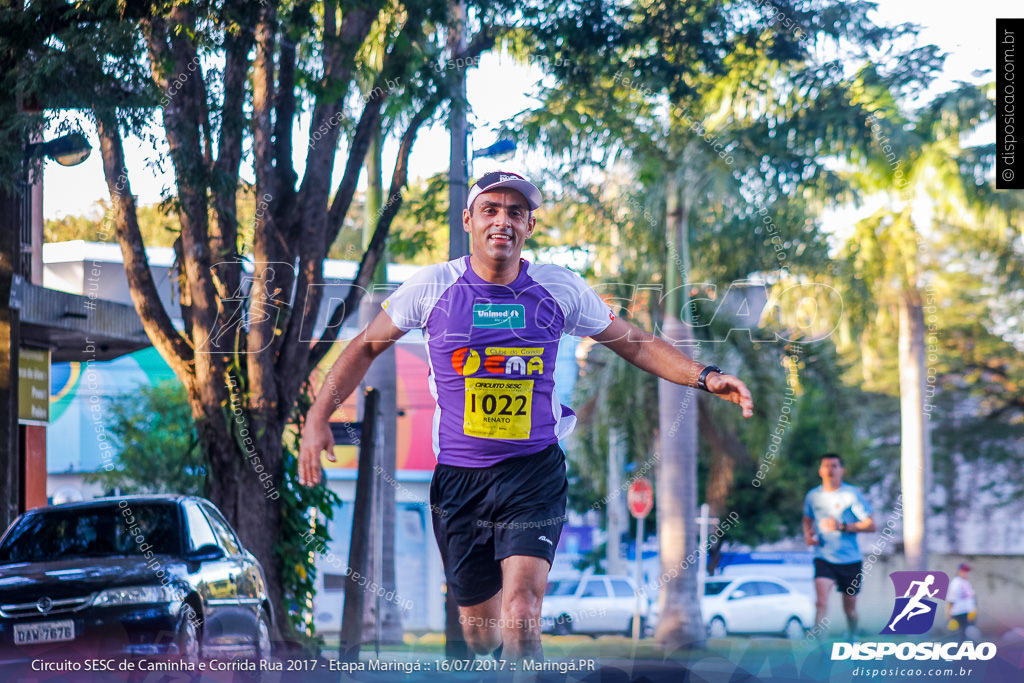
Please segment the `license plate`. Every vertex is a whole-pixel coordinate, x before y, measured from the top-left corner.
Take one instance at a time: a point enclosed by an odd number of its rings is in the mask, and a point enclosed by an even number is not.
[[[73,620],[62,620],[58,621],[39,622],[28,624],[14,624],[14,640],[16,645],[24,645],[38,643],[72,641],[75,637]]]

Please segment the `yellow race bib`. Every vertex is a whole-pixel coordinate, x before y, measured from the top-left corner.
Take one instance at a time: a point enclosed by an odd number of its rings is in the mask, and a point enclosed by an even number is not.
[[[465,391],[464,432],[467,436],[501,439],[529,439],[531,430],[532,400],[534,380],[519,380],[476,378],[465,378]]]

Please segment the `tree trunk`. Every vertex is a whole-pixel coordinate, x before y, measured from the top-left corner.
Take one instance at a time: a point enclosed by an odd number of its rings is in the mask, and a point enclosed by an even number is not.
[[[655,637],[659,645],[669,651],[704,647],[705,633],[697,592],[697,575],[700,563],[687,561],[687,557],[696,557],[697,543],[696,513],[697,509],[697,401],[696,390],[659,379],[659,441],[661,457],[657,469],[656,500],[662,576],[667,578],[660,590],[660,615]],[[691,328],[674,317],[666,316],[663,326],[665,339],[671,343],[681,342],[685,351],[693,340]]]
[[[657,470],[656,499],[662,576],[666,579],[659,596],[660,616],[655,638],[662,647],[668,650],[704,647],[705,631],[700,611],[697,575],[699,563],[687,559],[696,557],[697,539],[697,398],[695,390],[659,379],[659,446],[661,455]],[[662,335],[669,343],[681,346],[684,351],[696,356],[689,302],[685,287],[676,288],[676,283],[684,285],[689,281],[688,210],[683,198],[683,189],[675,176],[670,176],[666,193],[666,230],[669,261],[666,267],[666,306]]]
[[[224,514],[238,534],[244,546],[260,560],[267,582],[267,589],[274,612],[274,637],[280,639],[288,634],[287,622],[288,606],[284,597],[281,568],[283,560],[275,550],[282,523],[282,507],[279,495],[272,495],[276,491],[266,489],[260,479],[261,475],[270,474],[269,482],[277,489],[282,485],[281,448],[284,424],[262,421],[259,429],[245,417],[233,412],[231,418],[235,423],[235,431],[254,436],[252,452],[241,453],[231,434],[222,429],[213,429],[209,419],[197,424],[200,445],[207,451],[203,455],[210,464],[206,485],[206,495]]]
[[[904,518],[903,523],[904,543],[907,569],[923,571],[927,569],[928,557],[926,520],[929,512],[928,497],[931,480],[931,459],[930,436],[925,418],[924,403],[925,369],[925,324],[920,293],[915,288],[904,290],[901,295],[899,309],[899,349],[901,424],[901,475]]]

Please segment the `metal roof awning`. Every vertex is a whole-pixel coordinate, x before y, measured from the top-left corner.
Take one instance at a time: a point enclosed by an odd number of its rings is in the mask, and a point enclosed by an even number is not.
[[[22,345],[50,349],[52,362],[87,361],[105,361],[152,346],[143,328],[142,322],[133,306],[41,287],[18,278],[12,288],[11,307],[20,309],[20,333]]]

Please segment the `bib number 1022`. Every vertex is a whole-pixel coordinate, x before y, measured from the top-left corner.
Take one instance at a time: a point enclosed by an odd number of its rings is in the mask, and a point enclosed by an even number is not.
[[[466,378],[466,387],[464,433],[469,436],[484,438],[513,439],[529,439],[531,434],[533,380],[495,380],[487,378]]]
[[[488,393],[481,396],[470,394],[471,412],[478,412],[478,398],[480,412],[489,415],[518,416],[526,415],[527,398],[522,395],[511,396],[506,394],[494,394]]]

